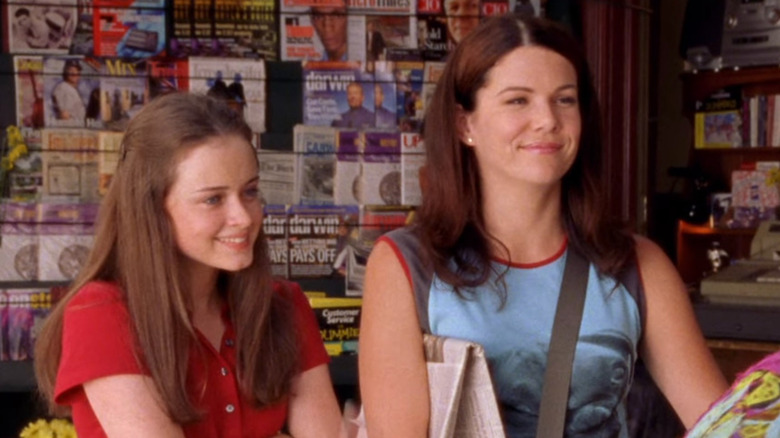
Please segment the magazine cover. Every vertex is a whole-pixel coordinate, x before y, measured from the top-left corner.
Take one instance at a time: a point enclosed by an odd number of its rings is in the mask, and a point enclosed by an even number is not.
[[[77,0],[8,0],[8,6],[5,11],[7,47],[8,53],[16,54],[25,53],[50,54],[68,54],[78,21]]]
[[[51,301],[49,289],[4,289],[2,293],[6,309],[4,313],[0,313],[0,317],[6,319],[0,325],[6,328],[5,337],[5,360],[20,361],[32,359],[34,354],[34,345],[44,321],[51,309]]]
[[[92,202],[100,199],[98,177],[98,131],[83,129],[62,129],[46,128],[43,132],[43,160],[42,164],[43,180],[43,189],[42,198],[50,201],[54,200],[70,202]]]
[[[193,39],[194,9],[192,0],[172,0],[170,25],[169,30],[169,37],[167,53],[172,57],[177,58],[184,58],[195,55],[192,50]]]
[[[367,131],[363,132],[364,143],[364,149],[362,171],[362,182],[361,187],[362,203],[368,205],[401,205],[401,193],[400,134],[396,132]]]
[[[39,258],[38,262],[39,280],[44,281],[68,281],[74,279],[86,260],[94,240],[94,224],[99,204],[74,203],[45,203],[39,205]]]
[[[191,51],[190,56],[218,56],[214,24],[214,5],[217,0],[193,0],[193,22],[192,27],[193,37],[191,41]]]
[[[264,208],[263,227],[263,232],[267,241],[268,247],[268,251],[271,267],[272,275],[283,278],[288,278],[288,237],[287,233],[288,227],[288,221],[287,208],[285,205],[271,204],[265,204]]]
[[[93,21],[94,13],[93,0],[76,0],[77,6],[77,23],[74,35],[71,42],[70,49],[68,53],[72,55],[83,55],[94,56],[94,34]]]
[[[211,58],[201,57],[192,57],[188,59],[189,69],[189,87],[191,92],[205,94],[224,99],[236,110],[243,115],[253,132],[257,134],[265,132],[265,123],[266,81],[265,65],[264,60]]]
[[[362,203],[361,188],[361,156],[362,148],[359,146],[362,139],[360,132],[355,130],[341,129],[337,133],[338,138],[337,145],[337,156],[335,176],[334,203],[338,205],[358,205]]]
[[[356,221],[358,213],[358,206],[331,206],[320,205],[316,206],[294,205],[289,208],[288,219],[289,259],[288,257],[290,278],[314,278],[329,277],[343,272],[344,267],[336,264],[344,259],[338,257],[340,252],[346,245],[346,240],[352,226]]]
[[[29,151],[25,156],[21,157],[14,162],[14,168],[7,172],[7,195],[10,200],[21,202],[35,202],[39,200],[43,192],[42,158],[40,134],[42,130],[35,129],[37,137],[35,143],[31,142],[28,137],[27,143]]]
[[[265,204],[298,204],[298,194],[296,191],[296,186],[298,177],[297,172],[298,161],[295,153],[291,151],[274,151],[261,149],[258,151],[259,173],[259,185]]]
[[[308,61],[303,64],[303,124],[308,125],[329,126],[359,129],[373,127],[375,123],[374,104],[374,92],[373,75],[360,70],[360,64],[355,62],[326,62]]]
[[[347,246],[347,266],[345,295],[350,296],[362,296],[366,262],[376,240],[385,233],[394,229],[407,225],[411,219],[413,211],[412,207],[398,206],[364,205],[359,208],[360,217],[359,222],[360,226],[350,233]]]
[[[423,106],[422,96],[424,81],[424,75],[425,63],[422,61],[394,61],[393,68],[396,91],[396,112],[400,130],[404,132],[416,132],[420,130],[423,117]]]
[[[330,297],[309,297],[309,303],[316,317],[324,345],[330,356],[338,356],[344,354],[356,354],[358,350],[358,340],[360,328],[360,322],[362,298]]]
[[[420,185],[420,172],[426,161],[424,145],[421,134],[417,133],[403,132],[401,135],[401,205],[420,205],[422,200],[422,195]]]
[[[425,66],[423,76],[423,83],[421,93],[421,98],[419,102],[417,102],[417,107],[421,113],[419,116],[420,119],[424,118],[425,111],[435,91],[438,82],[444,70],[445,63],[440,61],[425,61]]]
[[[96,56],[102,56],[132,58],[145,58],[157,55],[164,52],[166,41],[165,5],[163,0],[93,0],[94,9],[93,22],[93,51]]]
[[[147,86],[150,100],[157,96],[177,91],[189,91],[189,67],[187,59],[150,59],[145,62],[148,82]]]
[[[376,61],[373,63],[374,71],[374,104],[375,122],[374,127],[378,129],[397,131],[399,128],[397,113],[397,89],[394,74],[394,63],[391,61]]]
[[[124,134],[122,132],[104,131],[98,131],[98,190],[100,195],[103,196],[107,193],[109,185],[116,170],[120,156],[119,155],[121,145]]]
[[[44,56],[43,61],[44,85],[44,127],[101,127],[100,114],[100,85],[101,63],[94,59],[81,56]]]
[[[101,76],[100,81],[100,96],[101,120],[104,128],[113,131],[124,132],[131,118],[146,104],[148,99],[147,84],[147,78],[142,70],[141,75],[121,75]]]
[[[38,279],[38,236],[36,228],[37,216],[37,204],[28,202],[3,202],[2,207],[2,221],[0,225],[0,232],[2,236],[2,245],[0,245],[0,281],[32,281]]]
[[[14,65],[14,74],[16,98],[16,125],[20,128],[34,128],[39,129],[44,126],[44,101],[43,56],[32,56],[18,55],[13,57]]]
[[[365,61],[366,47],[366,15],[361,13],[355,14],[348,10],[344,0],[281,0],[280,5],[280,47],[282,60],[355,61]]]
[[[278,44],[277,15],[274,0],[233,0],[231,1],[218,1],[215,5],[215,36],[218,46],[219,56],[259,59],[260,58],[270,61],[279,59]]]
[[[293,127],[294,149],[298,162],[298,178],[297,189],[299,203],[309,205],[329,205],[334,203],[334,182],[336,166],[336,156],[337,130],[331,127],[303,125],[299,124]]]

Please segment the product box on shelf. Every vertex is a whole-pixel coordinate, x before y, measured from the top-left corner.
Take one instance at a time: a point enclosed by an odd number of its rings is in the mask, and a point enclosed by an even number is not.
[[[309,296],[309,302],[317,319],[324,344],[329,355],[334,356],[345,354],[356,354],[358,350],[362,298],[354,298]]]

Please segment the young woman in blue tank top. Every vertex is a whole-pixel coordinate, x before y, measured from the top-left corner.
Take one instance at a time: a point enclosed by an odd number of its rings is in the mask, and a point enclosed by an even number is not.
[[[374,248],[367,266],[360,344],[360,379],[369,437],[426,437],[430,413],[422,332],[474,340],[485,346],[508,437],[534,436],[551,329],[568,249],[575,248],[591,262],[581,329],[575,355],[566,422],[566,437],[626,437],[625,398],[632,381],[635,361],[641,357],[662,392],[687,428],[727,387],[703,339],[684,286],[672,263],[655,243],[631,233],[609,216],[600,176],[601,153],[600,112],[588,65],[578,42],[559,26],[541,19],[504,16],[486,20],[451,53],[426,113],[424,139],[428,161],[422,176],[423,200],[414,225],[384,237]],[[422,293],[428,300],[415,301]]]

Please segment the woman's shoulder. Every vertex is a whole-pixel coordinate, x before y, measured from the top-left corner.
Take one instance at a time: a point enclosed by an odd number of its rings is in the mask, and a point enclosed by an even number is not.
[[[301,287],[298,283],[291,281],[280,279],[275,279],[273,282],[273,290],[276,295],[281,297],[285,301],[293,305],[293,307],[298,308],[302,306],[308,306],[308,300]]]
[[[124,307],[124,298],[120,287],[116,282],[100,281],[90,281],[79,288],[67,304],[67,309],[81,308],[87,306],[119,306]]]

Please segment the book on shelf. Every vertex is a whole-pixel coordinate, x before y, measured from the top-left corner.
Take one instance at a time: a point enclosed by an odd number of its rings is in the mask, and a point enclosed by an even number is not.
[[[336,168],[336,157],[337,129],[326,126],[314,126],[298,124],[293,128],[294,146],[294,151],[297,157],[298,180],[296,186],[297,199],[300,204],[315,205],[329,205],[334,204],[334,183]]]
[[[283,278],[289,277],[288,268],[288,258],[289,250],[288,233],[288,221],[287,206],[275,204],[264,204],[263,230],[268,246],[268,256],[270,262],[272,275]]]
[[[78,19],[77,0],[62,0],[55,2],[48,0],[9,0],[3,4],[4,20],[4,52],[14,54],[68,54],[76,30]]]
[[[743,117],[740,111],[742,107],[742,96],[740,87],[732,87],[721,89],[704,100],[696,101],[694,119],[694,145],[696,149],[711,148],[724,148],[741,147],[743,143],[742,131],[741,126]],[[755,139],[755,135],[751,133],[751,140]]]
[[[93,53],[97,56],[102,56],[128,58],[146,58],[164,53],[166,46],[166,19],[165,2],[161,0],[93,0],[94,13],[93,18]]]

